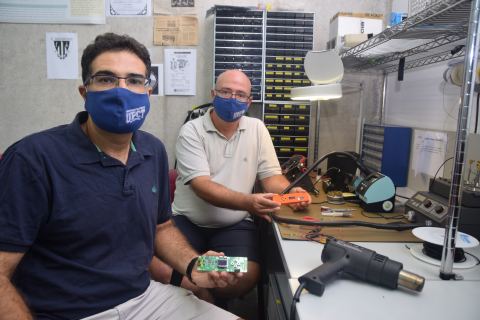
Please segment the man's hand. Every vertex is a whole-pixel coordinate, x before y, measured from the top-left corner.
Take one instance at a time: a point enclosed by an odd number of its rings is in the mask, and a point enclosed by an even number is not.
[[[308,198],[308,201],[292,204],[288,205],[295,211],[299,211],[304,210],[310,205],[312,201],[310,195]],[[295,187],[291,189],[289,193],[294,193],[303,192],[308,193],[303,188],[299,187]]]
[[[185,276],[184,276],[181,283],[181,287],[191,291],[200,299],[204,300],[211,303],[215,303],[215,299],[214,297],[208,288],[203,288],[198,286],[194,284]]]
[[[249,212],[258,216],[270,222],[271,222],[271,217],[270,219],[269,213],[275,212],[280,210],[281,205],[278,203],[272,200],[274,193],[257,193],[249,195],[249,202],[247,207]]]
[[[192,271],[192,279],[197,286],[205,288],[224,287],[228,285],[233,285],[237,283],[241,277],[245,274],[241,272],[236,273],[226,272],[222,271],[222,272],[213,271],[209,272],[203,272],[197,271],[197,267],[198,261],[197,260]],[[218,256],[224,256],[223,252],[208,251],[203,255]]]

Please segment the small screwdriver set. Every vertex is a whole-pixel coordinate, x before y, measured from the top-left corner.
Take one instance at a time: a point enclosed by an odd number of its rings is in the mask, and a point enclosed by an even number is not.
[[[199,256],[198,261],[197,270],[207,272],[211,271],[215,271],[238,272],[247,272],[248,260],[246,257],[239,257],[217,256]]]

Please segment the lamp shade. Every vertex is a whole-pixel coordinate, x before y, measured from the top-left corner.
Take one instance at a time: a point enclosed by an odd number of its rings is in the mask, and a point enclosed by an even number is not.
[[[337,52],[330,50],[326,50],[324,51],[308,51],[305,57],[304,64],[305,72],[310,81],[315,85],[322,84],[329,84],[339,82],[342,80],[344,72],[343,64]]]
[[[291,100],[307,100],[311,101],[320,100],[324,100],[337,99],[342,97],[342,89],[340,83],[329,84],[317,85],[305,87],[297,87],[291,89]]]
[[[314,86],[291,88],[291,100],[307,100],[311,101],[318,100],[322,100],[337,99],[342,97],[342,89],[339,82],[342,80],[344,72],[343,64],[337,52],[330,50],[324,51],[308,51],[305,57],[304,64],[305,73],[313,85]]]

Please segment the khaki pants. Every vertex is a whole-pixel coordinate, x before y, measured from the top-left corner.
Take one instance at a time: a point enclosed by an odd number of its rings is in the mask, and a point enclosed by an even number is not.
[[[128,320],[183,319],[213,320],[238,319],[238,317],[228,312],[209,303],[199,299],[191,292],[182,288],[170,285],[165,285],[155,281],[151,281],[149,286],[143,294],[113,308],[86,318],[82,320]]]

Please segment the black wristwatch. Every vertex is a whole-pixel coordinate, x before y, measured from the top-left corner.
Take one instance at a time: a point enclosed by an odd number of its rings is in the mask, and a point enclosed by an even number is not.
[[[193,268],[198,259],[198,257],[194,257],[190,262],[187,267],[186,271],[186,275],[191,282],[196,285],[192,278],[192,274]]]
[[[179,272],[173,268],[171,277],[170,282],[170,284],[173,285],[180,287],[183,279],[183,275]]]

